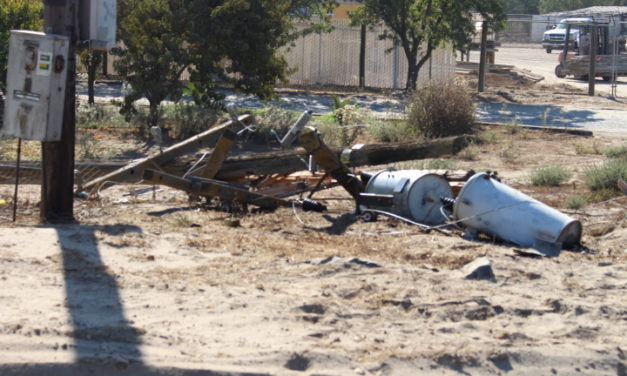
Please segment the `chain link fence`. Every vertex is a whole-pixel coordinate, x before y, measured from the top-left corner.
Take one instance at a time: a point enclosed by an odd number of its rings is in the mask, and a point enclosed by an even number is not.
[[[286,59],[290,67],[297,70],[289,76],[289,84],[300,86],[318,86],[331,85],[353,87],[360,86],[360,59],[361,31],[359,27],[351,27],[346,20],[333,20],[333,32],[322,34],[311,34],[301,38],[295,42],[295,46],[285,52]],[[365,38],[365,86],[373,88],[402,89],[406,87],[407,77],[407,61],[402,48],[393,46],[390,40],[382,40],[378,37],[384,32],[383,26],[367,30]],[[422,68],[419,75],[418,86],[423,86],[432,81],[452,80],[455,70],[455,57],[450,48],[439,48],[434,51],[432,57]]]

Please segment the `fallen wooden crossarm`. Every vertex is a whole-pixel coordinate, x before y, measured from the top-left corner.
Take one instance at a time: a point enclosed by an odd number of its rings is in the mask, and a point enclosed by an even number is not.
[[[143,174],[143,179],[148,183],[158,185],[163,185],[195,195],[220,198],[227,201],[235,201],[242,204],[250,204],[258,206],[265,209],[275,209],[278,207],[300,207],[305,210],[318,211],[323,211],[327,209],[324,206],[311,201],[296,201],[286,200],[249,191],[244,187],[215,180],[196,177],[182,178],[169,174],[147,169]]]
[[[253,119],[252,115],[245,115],[240,117],[238,122],[230,121],[206,131],[170,147],[160,152],[134,162],[118,170],[84,184],[83,189],[87,190],[98,189],[105,183],[110,182],[124,182],[134,178],[140,179],[145,169],[159,167],[164,164],[171,161],[179,156],[201,148],[213,145],[225,130],[239,127],[243,129],[243,124],[249,122]]]

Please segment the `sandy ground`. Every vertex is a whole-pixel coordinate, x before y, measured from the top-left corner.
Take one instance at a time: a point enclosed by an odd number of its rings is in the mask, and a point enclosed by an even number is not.
[[[295,212],[290,209],[240,216],[238,227],[227,226],[229,214],[188,204],[186,195],[167,189],[131,197],[128,192],[145,186],[118,186],[103,191],[97,201],[76,201],[75,216],[80,224],[60,226],[36,226],[38,187],[22,186],[18,225],[11,224],[9,205],[0,206],[0,355],[1,375],[407,375],[506,375],[625,375],[627,343],[623,337],[627,330],[627,238],[626,199],[621,199],[569,213],[583,222],[585,250],[563,251],[557,258],[538,258],[521,255],[516,247],[486,241],[474,242],[461,238],[462,232],[424,234],[407,225],[385,219],[370,223],[353,220],[350,201],[327,201],[330,211],[326,214]],[[505,182],[563,210],[563,197],[582,185],[578,173],[565,186],[554,189],[528,187],[526,167],[554,162],[569,165],[575,172],[604,159],[603,155],[579,155],[573,146],[578,143],[604,146],[626,144],[625,134],[591,138],[533,133],[513,137],[508,147],[519,151],[519,161],[498,160],[496,151],[482,150],[478,161],[464,162],[463,168],[486,166],[498,168]],[[464,265],[483,256],[491,260],[496,281],[465,280]],[[347,198],[347,194],[339,188],[317,194],[319,198]],[[13,187],[0,185],[0,198],[8,201]]]

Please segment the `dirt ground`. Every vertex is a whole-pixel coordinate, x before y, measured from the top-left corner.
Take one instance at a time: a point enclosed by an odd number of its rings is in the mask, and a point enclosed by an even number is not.
[[[330,208],[327,213],[310,213],[289,209],[235,216],[188,202],[187,195],[164,187],[155,192],[142,185],[120,185],[101,191],[97,200],[77,200],[75,206],[76,225],[37,226],[38,186],[21,186],[17,225],[10,222],[13,186],[0,185],[0,275],[0,374],[5,375],[438,375],[626,375],[627,289],[627,197],[618,197],[574,211],[566,208],[567,197],[590,194],[582,180],[586,169],[606,161],[603,149],[627,145],[627,133],[601,134],[591,138],[509,128],[484,127],[481,133],[485,143],[471,147],[465,158],[452,158],[456,169],[498,171],[503,182],[582,221],[584,248],[562,252],[558,258],[530,257],[513,246],[488,240],[470,241],[454,228],[449,235],[437,232],[423,233],[416,227],[385,218],[367,224],[351,216],[352,203],[340,187],[315,195]],[[579,96],[575,88],[543,88],[515,80],[483,95],[483,100],[508,100],[508,95],[521,102],[562,100],[587,106],[612,105],[608,99]],[[528,177],[535,167],[560,164],[573,174],[561,187],[531,187]],[[463,265],[482,257],[490,258],[496,280],[465,280]],[[397,168],[413,168],[416,162],[404,162]],[[386,166],[371,166],[362,170],[376,171]]]

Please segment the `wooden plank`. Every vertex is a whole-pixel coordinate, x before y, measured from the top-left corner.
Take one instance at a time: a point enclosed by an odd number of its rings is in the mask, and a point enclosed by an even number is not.
[[[83,188],[87,190],[97,189],[106,182],[124,182],[133,179],[140,180],[143,173],[144,169],[158,167],[174,159],[179,156],[204,147],[208,147],[214,144],[222,133],[226,130],[236,126],[243,128],[240,122],[244,123],[249,122],[253,119],[252,115],[245,115],[239,118],[239,122],[229,121],[221,125],[217,126],[172,146],[160,152],[134,162],[122,168],[104,176],[86,183]]]

